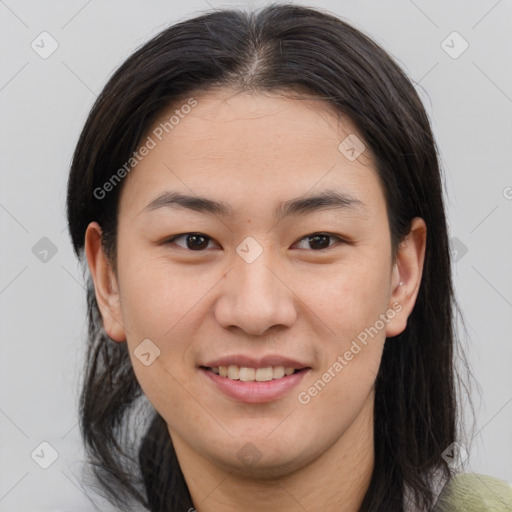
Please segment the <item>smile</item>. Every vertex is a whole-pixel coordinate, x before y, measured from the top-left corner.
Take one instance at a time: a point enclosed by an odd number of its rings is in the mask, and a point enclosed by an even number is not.
[[[225,366],[199,367],[200,372],[207,378],[210,386],[213,384],[213,389],[220,392],[225,396],[238,402],[251,403],[262,403],[274,401],[286,397],[293,388],[297,387],[311,368],[303,368],[299,369],[291,367],[277,366],[259,368],[231,365]]]
[[[253,381],[264,382],[282,378],[291,375],[299,370],[292,367],[276,366],[271,366],[263,368],[240,367],[236,365],[230,365],[228,366],[221,366],[209,368],[209,370],[218,375],[233,380],[238,380],[246,382]]]

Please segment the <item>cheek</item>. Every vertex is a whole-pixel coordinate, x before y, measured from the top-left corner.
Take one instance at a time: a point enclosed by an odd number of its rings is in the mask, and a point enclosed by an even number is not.
[[[320,366],[301,388],[297,397],[299,405],[328,431],[334,433],[342,431],[350,425],[358,415],[371,394],[379,369],[385,340],[386,324],[379,315],[386,313],[384,295],[381,288],[370,280],[364,292],[361,279],[352,276],[333,285],[339,284],[339,293],[322,297],[323,318],[325,322],[329,322],[329,331],[321,340],[322,350],[319,351]]]
[[[379,369],[385,338],[387,322],[393,317],[388,311],[389,263],[386,259],[378,260],[373,256],[374,251],[367,251],[366,256],[361,252],[358,258],[345,263],[329,275],[329,279],[316,280],[317,286],[309,287],[308,298],[310,307],[321,320],[321,345],[319,370],[301,391],[305,392],[303,402],[311,401],[316,414],[330,416],[329,407],[337,408],[342,406],[349,416],[355,413],[371,390]]]
[[[175,330],[180,327],[186,315],[193,314],[194,309],[212,286],[215,276],[202,275],[197,266],[185,269],[171,264],[163,258],[153,256],[149,253],[142,252],[138,255],[134,253],[124,263],[119,265],[120,280],[123,284],[122,293],[122,312],[124,321],[129,331],[150,338],[158,340],[170,337]]]
[[[389,297],[388,293],[390,273],[386,262],[380,262],[371,257],[350,261],[346,261],[339,265],[334,266],[322,275],[318,274],[313,281],[310,276],[297,276],[296,287],[297,292],[311,311],[322,320],[321,326],[323,333],[334,340],[348,340],[355,337],[366,328],[373,326],[378,319],[380,314],[385,313],[388,306]]]
[[[130,257],[119,263],[119,275],[121,284],[121,313],[127,333],[127,343],[136,377],[145,393],[157,409],[179,406],[179,382],[185,381],[184,371],[188,364],[187,358],[191,331],[194,327],[192,319],[201,297],[207,292],[208,283],[191,281],[181,272],[170,271],[170,265],[158,259],[142,255],[137,258],[133,250]]]
[[[171,426],[179,415],[186,415],[187,421],[200,423],[201,409],[191,404],[191,396],[188,392],[192,356],[190,340],[197,329],[197,316],[201,306],[200,300],[212,285],[207,283],[190,285],[190,280],[182,273],[171,272],[160,261],[151,261],[142,266],[134,265],[130,274],[130,266],[126,264],[124,272],[131,277],[124,280],[122,313],[125,324],[128,328],[127,341],[133,368],[138,382],[151,403]],[[150,340],[149,347],[142,352],[139,348],[143,340]],[[149,357],[142,355],[149,353]]]

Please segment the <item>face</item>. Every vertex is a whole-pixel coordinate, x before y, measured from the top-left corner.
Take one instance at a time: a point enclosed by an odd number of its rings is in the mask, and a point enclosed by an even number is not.
[[[193,109],[175,105],[163,114],[142,139],[149,149],[127,176],[120,196],[116,272],[102,282],[101,269],[93,249],[93,224],[88,231],[88,257],[107,332],[115,341],[127,342],[135,373],[145,394],[167,423],[179,455],[188,451],[217,466],[254,475],[280,475],[302,468],[339,443],[357,426],[371,429],[374,384],[386,338],[402,332],[414,302],[421,275],[422,255],[417,236],[403,246],[398,260],[391,260],[392,250],[384,195],[369,148],[358,155],[363,140],[348,119],[338,118],[325,103],[273,94],[239,93],[224,89],[195,95]],[[178,109],[179,113],[167,133],[162,126]]]

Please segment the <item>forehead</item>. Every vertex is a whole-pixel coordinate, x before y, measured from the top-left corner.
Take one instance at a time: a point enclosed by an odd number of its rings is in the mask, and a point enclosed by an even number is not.
[[[123,188],[122,201],[141,210],[154,198],[157,191],[171,190],[212,197],[212,191],[219,199],[234,198],[256,201],[263,205],[268,201],[286,201],[287,197],[304,195],[316,188],[342,190],[353,196],[367,196],[367,200],[374,203],[383,197],[370,149],[366,147],[349,119],[341,115],[324,101],[285,93],[238,92],[228,89],[220,89],[192,94],[164,110],[142,138],[142,143],[153,146],[129,174]]]
[[[234,157],[238,151],[239,156],[262,158],[279,155],[289,159],[294,154],[299,158],[305,153],[310,153],[314,146],[319,150],[336,148],[341,140],[350,134],[355,134],[355,128],[347,117],[342,115],[327,102],[307,95],[292,91],[268,92],[235,91],[228,88],[200,92],[187,98],[183,98],[161,113],[147,133],[157,138],[172,138],[179,144],[187,143],[183,151],[192,150],[196,153],[208,149],[211,154]],[[191,109],[186,107],[192,96],[196,105]],[[173,126],[169,128],[169,120]]]

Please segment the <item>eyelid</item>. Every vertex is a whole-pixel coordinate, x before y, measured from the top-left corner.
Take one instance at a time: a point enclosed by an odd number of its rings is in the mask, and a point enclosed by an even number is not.
[[[336,242],[323,249],[299,249],[302,250],[306,250],[310,252],[321,252],[326,251],[337,245],[342,244],[348,244],[349,242],[345,239],[339,235],[327,232],[313,232],[306,235],[296,241],[291,245],[295,245],[298,243],[318,235],[323,236],[327,236],[331,238],[336,239]],[[167,238],[163,241],[163,245],[167,245],[175,242],[176,239],[190,235],[196,235],[201,236],[207,239],[216,243],[215,239],[208,235],[204,233],[200,232],[183,232],[185,233],[176,234],[169,238]],[[189,252],[204,252],[206,249],[199,250],[195,251],[182,246],[175,244]]]
[[[313,233],[306,235],[298,240],[294,245],[299,242],[318,235],[323,236],[327,236],[331,238],[336,239],[337,243],[336,242],[323,249],[319,249],[315,250],[311,249],[307,250],[310,252],[323,252],[328,250],[339,244],[346,244],[349,242],[340,236],[332,233],[326,232],[313,232]]]
[[[165,239],[162,243],[164,245],[175,243],[175,240],[179,238],[184,237],[191,235],[196,235],[201,236],[209,240],[208,241],[208,242],[212,241],[216,243],[215,239],[204,233],[200,232],[194,232],[196,231],[192,232],[186,232],[174,235],[170,237]],[[186,250],[190,252],[204,252],[204,249],[202,250],[195,251],[191,250],[186,247],[183,247],[177,244],[175,244],[179,247]]]

